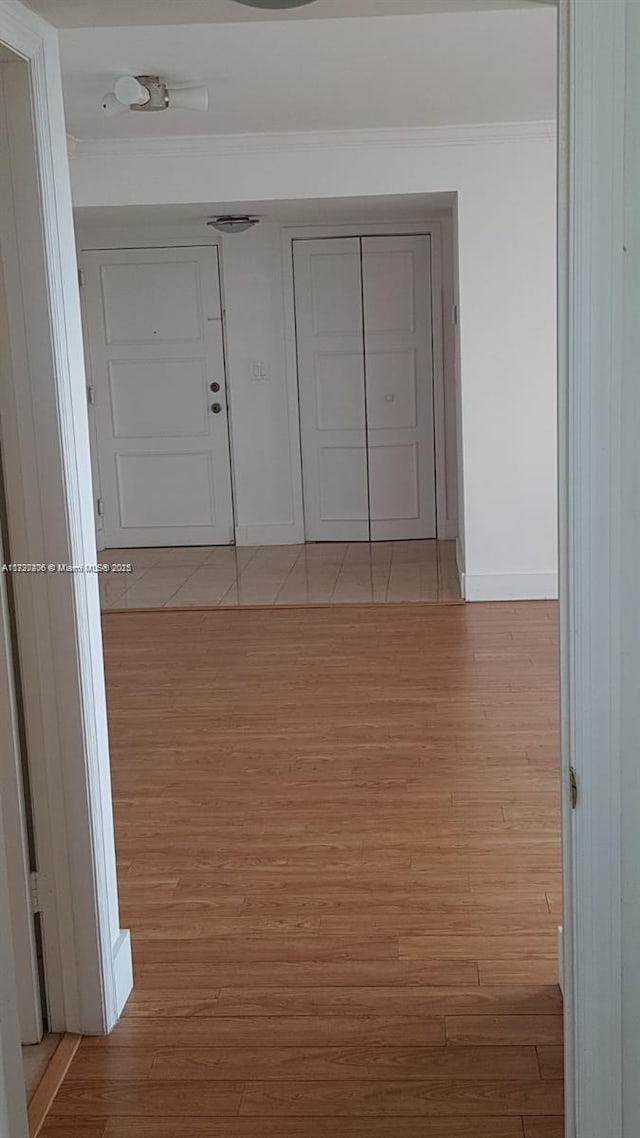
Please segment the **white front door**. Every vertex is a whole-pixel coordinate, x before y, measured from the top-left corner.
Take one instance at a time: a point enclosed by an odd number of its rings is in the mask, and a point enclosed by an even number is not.
[[[112,250],[85,253],[82,258],[90,376],[93,392],[105,544],[120,547],[232,544],[234,535],[219,269],[217,247]]]
[[[295,296],[306,539],[310,541],[435,539],[436,518],[430,240],[427,236],[300,240],[294,244]]]

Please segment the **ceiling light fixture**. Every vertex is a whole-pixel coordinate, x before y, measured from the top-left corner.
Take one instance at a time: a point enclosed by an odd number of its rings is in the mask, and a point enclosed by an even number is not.
[[[171,87],[156,75],[123,76],[115,82],[114,91],[105,96],[102,105],[103,112],[111,117],[127,110],[147,112],[163,111],[171,109],[181,109],[206,111],[208,107],[208,89],[204,86],[183,86]]]
[[[206,224],[227,235],[245,232],[258,224],[260,219],[246,215],[227,215],[209,219]]]
[[[255,8],[265,10],[281,10],[299,7],[315,1],[316,0],[236,0],[238,3]]]

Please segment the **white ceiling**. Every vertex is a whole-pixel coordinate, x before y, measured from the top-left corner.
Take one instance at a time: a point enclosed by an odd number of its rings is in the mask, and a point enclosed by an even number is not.
[[[164,136],[391,128],[552,119],[555,115],[556,14],[553,8],[528,5],[527,9],[462,13],[313,21],[309,20],[168,26],[64,30],[60,37],[68,132],[79,140]],[[101,100],[121,74],[158,74],[169,81],[203,82],[209,87],[210,109],[205,113],[172,110],[157,114],[126,113],[112,119],[102,115]]]
[[[389,221],[415,221],[452,208],[455,194],[377,196],[354,198],[309,199],[288,201],[269,201],[210,203],[184,205],[80,208],[75,210],[76,221],[83,227],[168,225],[179,224],[202,224],[204,237],[206,220],[211,217],[228,214],[247,214],[258,217],[261,221],[287,225],[309,225],[371,223]]]
[[[246,7],[231,0],[27,0],[30,6],[59,27],[160,25],[165,24],[197,24],[227,22],[324,19],[328,18],[390,15],[397,16],[435,12],[473,11],[518,8],[546,0],[318,0],[297,10],[263,11]]]

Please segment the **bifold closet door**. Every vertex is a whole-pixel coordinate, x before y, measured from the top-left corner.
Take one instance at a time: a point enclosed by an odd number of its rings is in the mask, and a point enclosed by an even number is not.
[[[311,541],[369,541],[369,510],[362,298],[361,252],[360,238],[297,240],[294,245],[295,292],[306,540]]]
[[[404,540],[436,537],[436,530],[430,254],[429,237],[413,236],[303,240],[294,243],[295,297],[306,540],[313,541]]]
[[[430,237],[421,235],[362,238],[363,305],[365,362],[366,419],[371,541],[433,539],[437,534],[434,426],[434,396]]]

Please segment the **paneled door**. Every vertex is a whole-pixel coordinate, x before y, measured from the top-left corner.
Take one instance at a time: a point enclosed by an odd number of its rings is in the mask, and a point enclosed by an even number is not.
[[[430,239],[427,235],[362,238],[363,305],[371,541],[436,538],[436,501]]]
[[[82,257],[90,378],[93,394],[105,544],[118,547],[230,544],[234,535],[220,287],[217,247],[106,250],[86,253]]]
[[[436,509],[430,237],[410,236],[299,240],[294,245],[295,296],[306,539],[310,541],[431,539],[436,537]]]
[[[295,294],[305,525],[307,541],[369,540],[369,496],[368,477],[362,293],[361,244],[359,237],[319,240],[301,240],[294,243]]]

